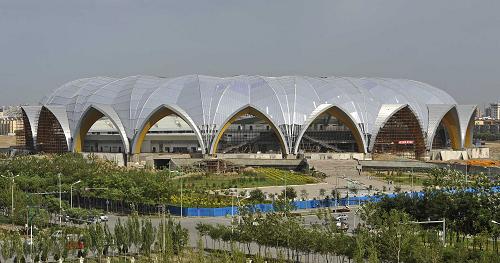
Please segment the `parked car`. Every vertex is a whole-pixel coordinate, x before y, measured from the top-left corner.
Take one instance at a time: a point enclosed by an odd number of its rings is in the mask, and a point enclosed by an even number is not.
[[[57,239],[61,237],[63,233],[62,234],[62,230],[56,230],[56,231],[52,233],[51,238],[56,239]]]
[[[339,221],[347,221],[348,219],[348,215],[346,214],[341,214],[337,216],[336,215],[336,220]]]
[[[101,221],[100,217],[90,216],[87,221],[87,224],[93,224],[101,222]]]
[[[347,222],[343,221],[338,221],[336,224],[337,228],[340,230],[342,230],[347,231],[349,228],[349,224]]]
[[[100,221],[105,222],[107,222],[109,219],[107,215],[103,214],[101,214],[100,217],[99,215]]]

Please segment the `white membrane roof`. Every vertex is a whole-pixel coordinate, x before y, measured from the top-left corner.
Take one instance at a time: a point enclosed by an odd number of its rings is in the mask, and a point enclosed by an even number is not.
[[[291,76],[275,77],[253,76],[217,77],[198,75],[190,75],[173,78],[165,78],[139,75],[119,79],[106,77],[87,78],[73,81],[63,85],[42,100],[41,105],[52,105],[65,106],[71,131],[74,135],[79,120],[89,107],[95,106],[101,109],[112,109],[121,121],[126,136],[132,140],[149,116],[164,105],[178,109],[190,119],[204,135],[205,145],[211,145],[210,141],[227,119],[238,111],[246,107],[251,107],[268,116],[274,124],[282,130],[288,141],[296,137],[300,131],[291,127],[303,125],[311,114],[322,104],[334,105],[346,112],[366,134],[376,134],[378,114],[383,105],[408,105],[416,115],[421,123],[423,133],[428,130],[430,112],[427,105],[434,104],[457,105],[456,101],[447,93],[430,85],[412,80],[379,78],[321,77]]]

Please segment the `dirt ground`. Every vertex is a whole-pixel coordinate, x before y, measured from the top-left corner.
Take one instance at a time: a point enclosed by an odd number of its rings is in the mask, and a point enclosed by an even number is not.
[[[0,136],[0,148],[9,148],[11,146],[15,146],[16,144],[16,137],[14,136]]]
[[[485,147],[489,147],[490,151],[490,159],[496,160],[500,160],[500,141],[495,141],[491,142],[487,141],[485,144]]]

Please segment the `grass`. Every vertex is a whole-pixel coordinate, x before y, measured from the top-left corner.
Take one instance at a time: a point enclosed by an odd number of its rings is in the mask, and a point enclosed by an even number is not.
[[[374,172],[376,173],[371,173],[371,176],[388,181],[393,181],[395,184],[400,185],[412,185],[412,174],[410,173],[396,172],[389,172],[385,173],[379,172]],[[424,182],[428,179],[426,175],[427,174],[413,173],[413,185],[416,186],[423,186]]]
[[[272,168],[258,168],[251,172],[236,174],[207,174],[209,175],[196,174],[182,178],[185,187],[192,188],[200,188],[208,190],[213,190],[231,188],[249,188],[269,186],[283,185],[286,177],[286,183],[289,185],[301,185],[321,182],[320,180],[311,176],[300,173]],[[178,184],[180,188],[180,183],[178,183]]]

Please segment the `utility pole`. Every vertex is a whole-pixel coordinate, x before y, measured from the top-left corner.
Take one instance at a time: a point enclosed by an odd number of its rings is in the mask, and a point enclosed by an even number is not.
[[[162,231],[163,237],[162,242],[163,240],[162,245],[162,252],[165,253],[165,239],[166,237],[165,232],[166,224],[165,219],[166,207],[167,206],[163,205],[161,206],[163,215],[162,216],[162,226],[163,224]]]
[[[234,233],[234,196],[235,192],[231,193],[231,233]]]
[[[61,182],[61,173],[58,173],[58,178],[59,194],[59,225],[63,224],[62,223],[62,199]]]
[[[11,176],[6,177],[8,176],[0,175],[0,176],[7,179],[11,179],[11,215],[12,225],[14,225],[14,208],[15,210],[14,203],[14,190],[15,178],[19,176],[20,175],[13,175],[12,172],[9,172],[9,175]]]
[[[413,193],[414,191],[414,180],[413,175],[414,177],[413,171],[413,167],[411,170],[411,189]]]
[[[335,193],[335,212],[339,211],[338,210],[338,195],[339,197],[338,188],[339,188],[338,185],[338,180],[339,182],[338,178],[339,179],[337,175],[336,178]]]
[[[181,219],[182,217],[182,178],[181,180]]]
[[[78,180],[78,181],[72,184],[71,183],[70,192],[70,207],[73,208],[73,186],[81,182],[81,180]]]
[[[287,203],[287,183],[286,178],[286,174],[285,172],[284,180],[284,184],[285,190],[284,195],[285,199],[285,203]]]

